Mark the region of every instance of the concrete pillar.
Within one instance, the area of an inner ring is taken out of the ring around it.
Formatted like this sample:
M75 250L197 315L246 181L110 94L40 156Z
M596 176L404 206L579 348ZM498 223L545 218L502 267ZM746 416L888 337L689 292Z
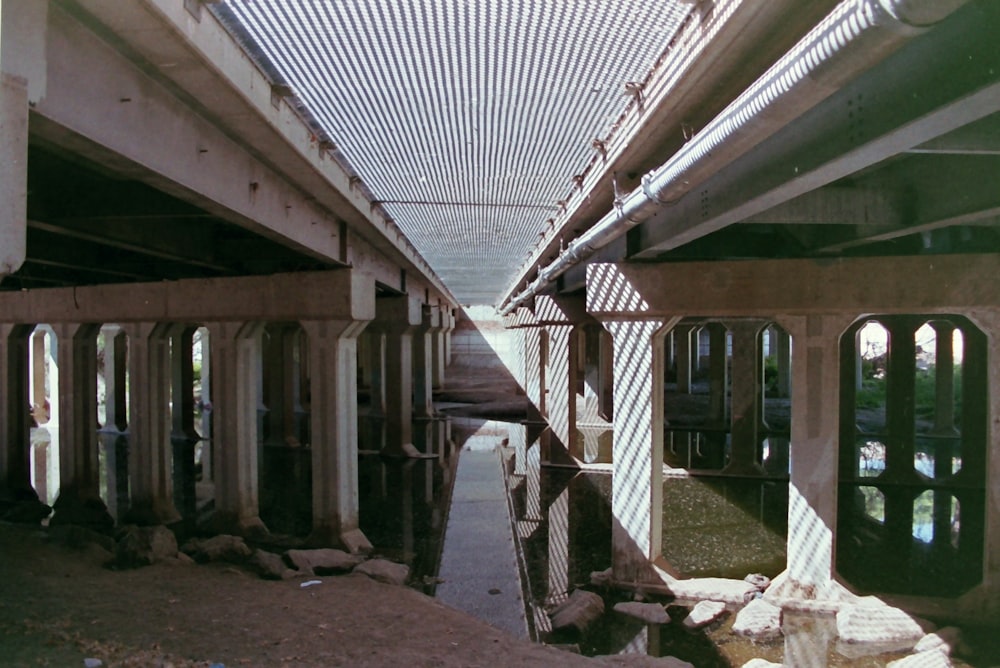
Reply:
M436 333L441 330L440 311L435 307L424 305L421 309L421 321L413 333L413 416L418 419L426 419L434 416L433 399L434 349L434 341Z
M0 5L0 45L4 55L0 62L0 279L18 270L25 259L26 247L28 120L28 83L26 79L8 72L7 46L13 39L13 27L9 17L19 3L10 2Z
M231 533L244 536L266 534L267 530L259 516L258 461L258 379L260 375L262 323L254 322L208 323L212 346L213 380L213 466L216 510L213 524L219 533Z
M191 325L177 324L170 328L171 350L170 366L171 370L171 429L170 438L173 450L173 473L175 505L184 519L193 524L196 513L196 488L195 447L200 439L194 427L194 393L193 340L198 327Z
M30 435L29 362L30 338L34 325L23 325L0 324L0 516L7 520L37 522L49 514L50 509L39 501L38 496L31 484L30 457Z
M294 374L292 367L294 343L291 338L298 326L288 323L268 323L262 341L262 400L266 408L263 421L262 442L268 445L285 446L292 435L294 424L294 402L292 398L295 391L290 382Z
M947 321L931 321L931 325L935 332L935 416L934 434L944 436L958 436L958 431L955 426L954 397L954 359L953 340L955 329L954 325ZM936 463L946 463L950 467L950 456L945 457L936 457ZM941 471L941 475L947 475L950 471Z
M447 356L446 345L447 334L450 330L449 319L450 308L443 306L436 307L438 321L438 325L432 332L432 367L431 371L432 389L439 389L444 385Z
M452 332L455 328L457 323L457 315L454 309L447 309L445 313L446 318L443 320L445 328L444 331L444 349L445 347L444 363L446 367L452 364L453 357L452 350Z
M129 506L128 440L126 435L127 423L126 391L127 357L127 335L118 325L105 325L101 329L104 340L105 419L98 435L104 453L106 486L104 498L110 514L117 520L122 520Z
M663 436L663 353L662 338L674 321L663 319L614 321L602 318L614 341L614 394L615 410L614 469L612 485L612 566L615 579L624 582L662 582L666 575L657 571L653 564L661 555Z
M419 300L406 296L380 298L376 300L377 327L385 332L386 342L385 361L386 421L386 444L382 453L391 456L415 457L420 455L412 443L413 391L413 373L412 343L413 331L421 322L421 305Z
M789 397L791 392L791 370L790 366L791 360L791 339L788 333L779 327L774 327L777 337L775 354L777 362L777 375L776 396L783 398Z
M750 475L764 475L763 469L759 464L758 452L763 416L763 355L761 334L767 323L761 320L733 320L725 323L732 335L731 442L729 460L722 472L727 474Z
M370 397L369 414L373 416L384 416L386 412L386 395L385 386L386 352L385 334L374 322L365 333L368 377L368 383L370 390Z
M698 329L694 325L677 325L673 331L674 335L677 388L677 393L690 393L692 378L692 358L697 355L697 338L691 335Z
M610 332L602 328L599 333L598 400L599 398L598 411L599 415L605 420L612 421L614 417L614 373L613 369L614 349L613 340Z
M110 530L114 523L99 494L99 465L97 444L96 359L96 336L99 325L72 323L60 323L53 326L57 341L57 366L59 370L58 397L59 462L60 482L58 497L54 504L53 524L79 524L103 531Z
M171 382L170 324L144 322L125 324L124 329L128 337L129 407L129 472L131 487L131 500L126 522L147 525L170 524L181 520L173 501L173 450L170 439L171 423L169 411Z
M207 328L201 327L200 331L201 355L201 418L200 429L202 450L201 454L202 472L202 480L206 482L214 480L213 457L214 442L213 423L213 406L211 401L212 391L212 368L211 335Z
M545 387L545 364L546 360L545 349L547 336L539 325L533 313L529 309L521 307L517 310L515 318L516 326L522 330L524 369L524 381L523 385L526 396L529 402L527 420L538 423L545 422L546 411L544 391Z
M535 320L546 329L547 337L547 359L545 404L547 409L547 417L554 435L569 452L576 452L578 444L577 422L578 358L580 354L580 333L584 320L589 318L586 313L584 301L580 298L540 296L535 299Z
M792 402L787 557L786 571L776 579L766 596L779 603L808 600L837 602L846 598L846 590L833 580L833 541L837 518L837 480L840 431L840 337L850 324L852 316L811 315L779 317L779 323L794 338L792 372Z
M357 355L357 339L367 320L346 320L342 321L305 321L301 323L309 342L309 356L311 408L311 432L313 529L308 543L339 546L351 552L369 551L372 546L359 527L358 472Z
M716 322L705 324L709 340L709 412L707 418L707 426L716 427L726 427L726 416L728 381L727 329L723 324Z

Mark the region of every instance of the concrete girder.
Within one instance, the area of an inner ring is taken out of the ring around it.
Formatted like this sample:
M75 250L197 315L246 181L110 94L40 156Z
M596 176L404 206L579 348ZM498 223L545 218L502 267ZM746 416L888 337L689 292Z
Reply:
M307 272L250 277L194 279L164 282L41 289L15 292L0 292L0 312L9 323L108 322L212 322L259 320L263 321L338 320L371 320L375 314L374 280L369 275L353 270L340 269L324 272Z
M372 204L355 185L354 177L334 157L288 102L273 94L272 83L210 11L189 12L184 3L162 0L122 3L111 0L81 0L77 3L110 30L149 77L160 81L201 116L220 128L256 161L292 184L301 193L288 211L307 218L302 224L321 230L302 230L317 235L324 243L312 246L328 253L325 258L358 265L347 245L335 243L342 232L339 220L377 250L424 277L435 289L451 300L450 292L391 220L373 210ZM279 201L278 220L285 218L287 202ZM311 209L322 213L306 216Z
M910 43L880 65L842 87L828 99L698 186L692 194L661 210L637 230L635 259L648 259L743 220L1000 111L1000 55L993 46L991 27L997 19L996 9L976 5Z

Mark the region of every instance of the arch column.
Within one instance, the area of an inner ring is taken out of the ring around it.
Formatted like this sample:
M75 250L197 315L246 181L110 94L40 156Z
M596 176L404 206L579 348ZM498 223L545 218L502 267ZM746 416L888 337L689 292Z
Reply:
M433 398L434 352L434 342L437 334L441 329L441 315L439 309L425 304L421 309L421 322L415 329L413 336L413 377L414 381L413 406L414 418L425 419L434 417Z
M52 510L40 500L31 484L30 465L30 442L29 351L33 325L0 323L0 517L9 521L21 521L36 523L48 515Z
M386 444L382 453L391 456L417 457L419 453L413 444L412 433L413 403L413 332L421 322L421 305L419 300L406 296L380 298L376 300L376 326L385 333Z
M171 379L170 325L164 323L141 322L125 324L124 329L128 338L128 367L130 384L129 401L129 474L131 485L131 500L126 522L146 525L169 524L179 521L180 515L173 504L173 453L170 440L171 424L169 410Z
M60 488L53 508L55 513L50 523L84 525L102 531L110 530L114 522L99 494L99 466L97 441L96 354L96 335L100 325L74 323L57 323L52 326L56 336L56 359L59 372L57 425L59 436L59 458Z
M213 519L214 527L219 533L231 533L244 536L267 534L267 529L259 517L258 448L258 396L261 361L261 337L265 326L260 322L216 322L207 324L212 347L213 381L213 439L212 448L216 511Z
M358 470L357 337L368 323L368 319L346 320L305 321L301 323L309 342L309 366L311 405L311 428L313 529L307 543L322 545L337 545L351 552L371 551L372 546L359 527Z

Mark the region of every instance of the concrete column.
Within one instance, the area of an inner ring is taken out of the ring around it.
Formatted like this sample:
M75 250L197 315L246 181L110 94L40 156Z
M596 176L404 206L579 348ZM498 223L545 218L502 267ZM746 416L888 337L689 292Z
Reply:
M129 505L128 441L125 433L127 428L126 388L127 356L127 338L125 333L118 325L105 325L101 330L104 340L105 419L99 433L99 439L104 453L106 490L104 498L110 514L117 520L123 519Z
M169 411L171 382L170 324L144 323L126 323L124 329L128 337L129 405L129 471L131 487L131 504L125 522L149 525L170 524L181 520L173 502L173 450L170 439L171 423Z
M262 322L208 323L212 347L213 377L213 464L216 509L213 527L221 533L248 535L267 534L267 529L259 518L258 459L258 379L260 374Z
M709 412L707 418L707 425L713 427L725 427L726 417L728 378L727 329L722 323L712 322L705 326L708 332L709 344Z
M301 323L309 341L309 368L311 403L311 430L313 530L308 542L312 544L335 545L351 552L369 551L372 546L359 527L358 468L357 361L357 337L368 321L354 320L350 321L305 321Z
M202 410L200 428L202 451L201 455L202 471L202 480L206 482L214 480L214 470L212 465L214 456L213 412L214 408L211 401L212 391L212 368L211 335L207 328L200 328L201 356L201 406Z
M545 401L544 397L545 381L545 356L543 348L545 341L542 330L539 326L533 313L526 308L519 308L516 313L515 321L523 333L524 382L523 386L529 403L527 421L532 422L545 422Z
M599 333L598 400L599 398L598 411L600 416L610 422L614 417L614 373L613 369L614 347L611 333L602 328Z
M852 320L851 316L810 315L779 317L780 325L794 338L792 372L792 405L788 526L786 571L778 577L766 596L776 602L797 605L802 601L837 602L848 596L845 589L833 580L833 540L837 519L837 479L840 430L840 337Z
M57 341L57 363L60 379L58 385L58 413L60 486L58 496L53 506L55 513L52 524L79 524L103 531L110 530L114 523L99 495L99 465L97 444L96 359L96 336L99 325L72 323L60 323L53 326Z
M760 335L767 323L761 320L734 320L725 323L732 335L731 443L729 460L724 469L723 473L754 476L765 474L758 461L760 433L763 419L763 355Z
M173 473L175 505L184 519L193 522L196 514L196 488L195 447L200 439L194 427L194 393L193 341L197 326L178 324L170 328L171 354L170 362L171 374L171 429L170 438L173 450Z
M931 325L935 332L935 417L934 434L945 436L958 436L958 431L955 426L954 399L954 359L953 340L955 328L952 323L945 321L932 321ZM937 456L935 462L939 464L946 464L949 468L951 456L943 457ZM940 475L946 475L951 472L942 470Z
M776 349L775 353L777 361L777 379L776 396L784 398L789 397L791 392L791 370L790 366L791 358L791 340L789 334L782 329L775 328L777 336Z
M0 517L10 521L38 522L49 514L50 508L39 501L38 495L31 484L30 459L30 443L29 350L33 325L0 324Z
M443 306L436 307L438 321L438 325L432 332L432 368L431 372L432 382L432 389L439 389L443 386L445 379L446 360L447 356L446 347L447 332L450 331L448 314L451 310Z
M376 300L377 326L385 332L386 339L385 364L386 416L386 445L383 450L384 455L414 457L420 455L412 443L413 391L413 373L412 343L413 331L421 322L421 306L418 300L405 296L380 298Z
M18 270L25 259L26 247L28 119L28 81L6 71L7 57L0 60L0 75L0 279ZM0 6L0 38L4 53L11 38L8 15L14 10L8 8L21 3L9 2Z
M296 446L300 444L297 432L297 410L300 409L298 376L299 370L296 358L296 344L300 331L299 325L291 323L269 324L265 329L264 364L264 402L267 406L265 442L270 445L289 446Z
M697 328L691 325L677 325L673 331L674 335L677 389L677 393L690 393L692 377L692 357L697 355L697 338L691 335Z
M421 309L421 322L416 328L413 335L413 381L414 385L413 402L413 413L415 418L426 419L434 416L433 400L434 348L434 339L437 332L441 330L440 311L435 307L424 305Z
M370 401L369 414L373 416L384 416L386 412L386 395L385 386L386 352L385 334L376 324L372 324L365 333L367 341L366 351L367 357L367 367L369 375Z
M535 299L535 319L546 328L547 336L547 350L546 393L545 402L548 420L554 435L568 452L577 452L579 437L577 431L577 410L579 370L578 359L580 352L580 331L587 316L584 301L580 298L540 296Z
M662 338L673 322L666 319L605 321L604 325L614 338L614 390L615 412L614 467L612 486L612 566L615 579L626 582L662 582L666 575L657 571L653 564L661 555L663 436L663 353Z
M445 350L444 361L446 367L451 365L453 356L452 351L452 332L455 328L457 323L457 315L453 309L447 309L445 313L446 317L443 322L445 326L444 333L444 346Z

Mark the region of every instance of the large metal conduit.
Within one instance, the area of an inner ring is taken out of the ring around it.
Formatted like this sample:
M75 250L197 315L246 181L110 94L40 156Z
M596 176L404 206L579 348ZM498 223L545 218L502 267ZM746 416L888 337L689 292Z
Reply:
M641 186L616 202L614 209L573 242L550 264L540 269L537 278L500 310L503 316L524 304L572 266L584 260L632 228L651 218L660 207L672 204L724 166L732 162L833 93L844 84L878 63L911 39L947 17L970 0L845 0L754 83L690 140L667 162L642 177Z

